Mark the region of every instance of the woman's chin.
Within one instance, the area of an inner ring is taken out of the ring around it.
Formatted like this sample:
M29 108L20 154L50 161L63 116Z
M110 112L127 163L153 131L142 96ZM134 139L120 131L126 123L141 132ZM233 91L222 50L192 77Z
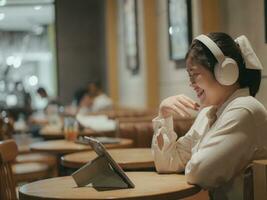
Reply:
M205 94L203 95L199 98L200 102L200 107L202 108L210 106L210 103L208 102L206 97Z
M206 97L205 92L200 96L198 97L201 104L204 104L206 101Z

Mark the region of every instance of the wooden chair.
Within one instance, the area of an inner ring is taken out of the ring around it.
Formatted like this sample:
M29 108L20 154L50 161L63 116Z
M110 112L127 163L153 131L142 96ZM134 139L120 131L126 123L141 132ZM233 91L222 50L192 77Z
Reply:
M151 146L153 135L154 133L152 125L152 122L143 122L139 123L136 123L135 125L136 135L137 133L136 140L136 147L141 148L146 148L144 147L150 148Z
M28 182L36 180L53 176L57 175L57 165L56 167L57 162L55 157L51 155L42 154L38 153L28 153L26 154L18 155L16 160L13 162L12 166L12 170L14 175L14 179L17 183L20 182ZM0 117L0 136L1 140L12 139L14 130L13 127L13 123L6 117Z
M0 117L0 140L4 140L13 138L12 137L12 134L14 131L12 123L9 118L5 117L5 118Z
M253 164L250 164L246 169L244 172L243 185L243 199L246 200L254 200L254 190L253 185L254 187L253 175L254 171L253 166ZM266 199L267 195L265 198Z
M142 109L126 108L117 107L110 110L101 111L97 112L90 113L90 115L105 115L109 117L107 118L114 119L120 118L135 117L143 117L147 116L156 115L155 112L157 111L153 110Z
M122 123L118 124L118 137L123 138L129 139L133 140L133 147L136 147L137 146L136 142L137 138L136 130L134 124L135 123Z
M155 116L146 116L144 117L136 117L122 118L118 118L117 123L118 121L118 136L124 138L132 139L134 142L134 147L150 147L151 145L153 135L153 131L152 120ZM194 118L188 118L184 119L178 119L174 120L174 129L177 134L178 137L185 135L192 125L194 121Z
M254 196L254 200L266 200L267 198L267 160L255 160L253 163L253 182Z
M149 116L133 117L117 117L116 120L118 123L132 123L147 122L152 122L153 118L155 118L154 114Z
M0 141L0 190L0 199L7 200L12 200L17 199L16 195L15 184L11 168L11 163L13 162L17 155L18 151L16 143L12 140L8 140L4 141Z
M255 185L253 182L253 166L251 165L249 165L243 173L243 188L241 189L243 193L242 196L243 196L242 200L266 200L267 195L263 198L259 199L254 199L254 195L255 193L254 191ZM184 200L208 200L210 199L207 190L202 190L202 191L190 197L183 199ZM235 197L231 197L232 200ZM253 187L254 184L254 189Z

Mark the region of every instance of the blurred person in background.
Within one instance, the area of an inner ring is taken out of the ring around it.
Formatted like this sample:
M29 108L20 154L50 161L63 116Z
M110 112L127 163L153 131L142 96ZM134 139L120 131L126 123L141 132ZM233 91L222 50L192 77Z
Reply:
M47 107L49 100L49 99L48 95L46 91L43 87L39 87L36 91L37 94L36 107L37 110L43 110Z
M39 97L38 101L37 102L37 109L40 109L47 110L50 105L62 106L61 105L61 103L55 98L48 97L50 96L48 94L44 87L39 87L36 91Z
M106 96L108 95L104 93L102 89L101 82L99 81L90 81L87 86L87 89L89 94L93 99L92 105L90 107L90 111L95 112L106 110L108 110L112 108L113 107L113 103L110 97Z
M30 131L33 135L34 136L39 136L39 132L42 127L48 125L61 126L60 116L59 116L61 111L62 112L61 108L65 109L64 108L59 101L55 98L51 98L48 94L45 88L41 87L40 87L36 90L37 96L35 111L29 120L30 126Z
M19 115L22 116L24 117L22 118L28 118L28 117L32 112L31 101L31 97L29 93L27 92L26 91L21 81L18 81L14 83L14 87L13 88L7 95L5 99L6 99L6 106L5 110L9 113L9 116L13 118L15 121L17 120Z
M91 109L93 104L94 98L88 93L87 89L83 88L79 90L76 93L75 98L74 96L77 108L77 113L80 114L85 114L91 112Z

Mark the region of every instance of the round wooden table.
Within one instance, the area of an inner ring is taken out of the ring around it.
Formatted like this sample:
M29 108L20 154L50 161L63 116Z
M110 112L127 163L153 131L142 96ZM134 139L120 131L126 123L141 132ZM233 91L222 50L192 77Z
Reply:
M74 181L70 176L47 179L39 181L24 185L19 189L19 200L37 200L41 199L58 200L62 199L69 200L82 200L113 199L127 200L125 199L138 200L150 199L157 200L162 200L166 199L171 200L175 200L191 196L195 194L200 191L200 188L196 186L188 184L184 175L174 174L168 174L160 175L155 172L126 172L127 175L132 181L135 185L135 188L127 189L121 189L101 191L97 190L91 186L83 187L78 187Z
M124 169L127 170L146 169L150 169L154 167L154 163L151 150L150 148L128 148L126 149L109 149L108 151L111 155L114 160ZM90 161L96 158L97 156L95 152L93 151L85 151L87 152L82 152L70 154L61 157L61 164L66 167L75 168L79 168Z
M62 139L64 138L64 134L63 130L57 129L48 129L45 127L40 130L40 136L44 138L45 139ZM80 136L103 136L114 137L116 133L116 131L109 131L97 132L91 129L87 128L77 134Z
M79 144L71 141L63 140L49 140L51 141L47 141L35 143L30 145L30 147L31 151L38 152L43 152L57 154L62 154L71 153L88 150L92 150L91 149L90 145ZM120 141L119 143L109 144L104 144L106 148L125 148L132 147L133 143L133 141L129 139L120 139Z

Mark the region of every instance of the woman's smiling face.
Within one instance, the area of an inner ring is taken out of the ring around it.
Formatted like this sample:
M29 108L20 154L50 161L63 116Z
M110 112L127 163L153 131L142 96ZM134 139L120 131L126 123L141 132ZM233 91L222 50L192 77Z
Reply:
M220 95L223 91L223 86L219 84L216 80L214 76L208 69L203 66L199 64L195 64L187 62L187 69L190 79L191 84L189 85L195 90L196 94L200 101L201 106L204 107L212 105L218 105L220 102Z

